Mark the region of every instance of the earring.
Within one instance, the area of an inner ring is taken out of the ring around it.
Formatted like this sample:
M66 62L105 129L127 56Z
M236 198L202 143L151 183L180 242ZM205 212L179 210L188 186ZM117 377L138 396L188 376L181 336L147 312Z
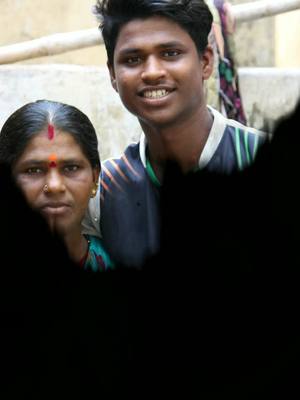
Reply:
M43 192L46 193L50 192L49 191L49 187L46 183L43 188Z
M100 184L96 183L94 184L94 188L92 189L91 198L94 198L96 196L98 189L98 185Z

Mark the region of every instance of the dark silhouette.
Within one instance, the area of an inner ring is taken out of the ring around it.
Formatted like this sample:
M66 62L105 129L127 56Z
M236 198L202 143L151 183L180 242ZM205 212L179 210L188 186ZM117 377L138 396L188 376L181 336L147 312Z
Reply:
M298 163L300 105L293 114L279 122L271 142L266 142L259 150L255 162L245 170L226 176L202 171L184 176L173 164L169 166L162 194L162 250L145 264L142 271L120 267L106 273L87 273L71 263L59 239L51 235L43 219L28 208L5 168L1 167L1 322L1 398L22 398L29 393L29 398L92 398L95 394L106 398L127 397L146 398L182 396L186 398L228 398L235 399L272 398L276 395L285 398L299 395L299 357L300 343L298 323L299 297L299 228L300 219L298 185L300 171Z

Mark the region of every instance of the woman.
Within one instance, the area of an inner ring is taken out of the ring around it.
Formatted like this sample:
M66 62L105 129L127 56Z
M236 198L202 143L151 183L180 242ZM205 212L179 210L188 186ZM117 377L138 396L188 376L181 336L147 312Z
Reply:
M98 143L95 129L86 115L76 108L66 104L44 100L39 100L25 105L13 113L4 124L0 134L0 161L10 165L14 178L24 194L29 205L45 217L51 230L62 237L71 258L85 269L100 270L105 270L113 267L113 263L97 236L83 235L81 223L86 211L90 197L94 197L97 192L99 175L101 167L98 150Z

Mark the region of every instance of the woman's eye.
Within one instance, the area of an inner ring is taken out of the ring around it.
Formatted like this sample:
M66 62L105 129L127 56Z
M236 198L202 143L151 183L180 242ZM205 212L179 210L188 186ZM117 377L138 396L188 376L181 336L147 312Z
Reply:
M181 53L177 50L166 50L168 51L164 51L163 55L165 56L163 57L175 57L179 55Z
M64 167L64 171L67 172L74 172L78 171L79 167L78 165L68 165Z
M36 167L31 167L27 169L26 172L26 173L30 175L40 174L44 171L40 168Z

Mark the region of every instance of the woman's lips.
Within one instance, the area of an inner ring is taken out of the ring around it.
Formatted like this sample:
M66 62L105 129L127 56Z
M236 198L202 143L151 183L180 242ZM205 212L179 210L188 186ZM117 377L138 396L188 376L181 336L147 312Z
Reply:
M47 204L42 207L41 208L41 212L49 216L56 216L63 215L69 212L71 207L67 204L61 203L57 203L53 204Z

